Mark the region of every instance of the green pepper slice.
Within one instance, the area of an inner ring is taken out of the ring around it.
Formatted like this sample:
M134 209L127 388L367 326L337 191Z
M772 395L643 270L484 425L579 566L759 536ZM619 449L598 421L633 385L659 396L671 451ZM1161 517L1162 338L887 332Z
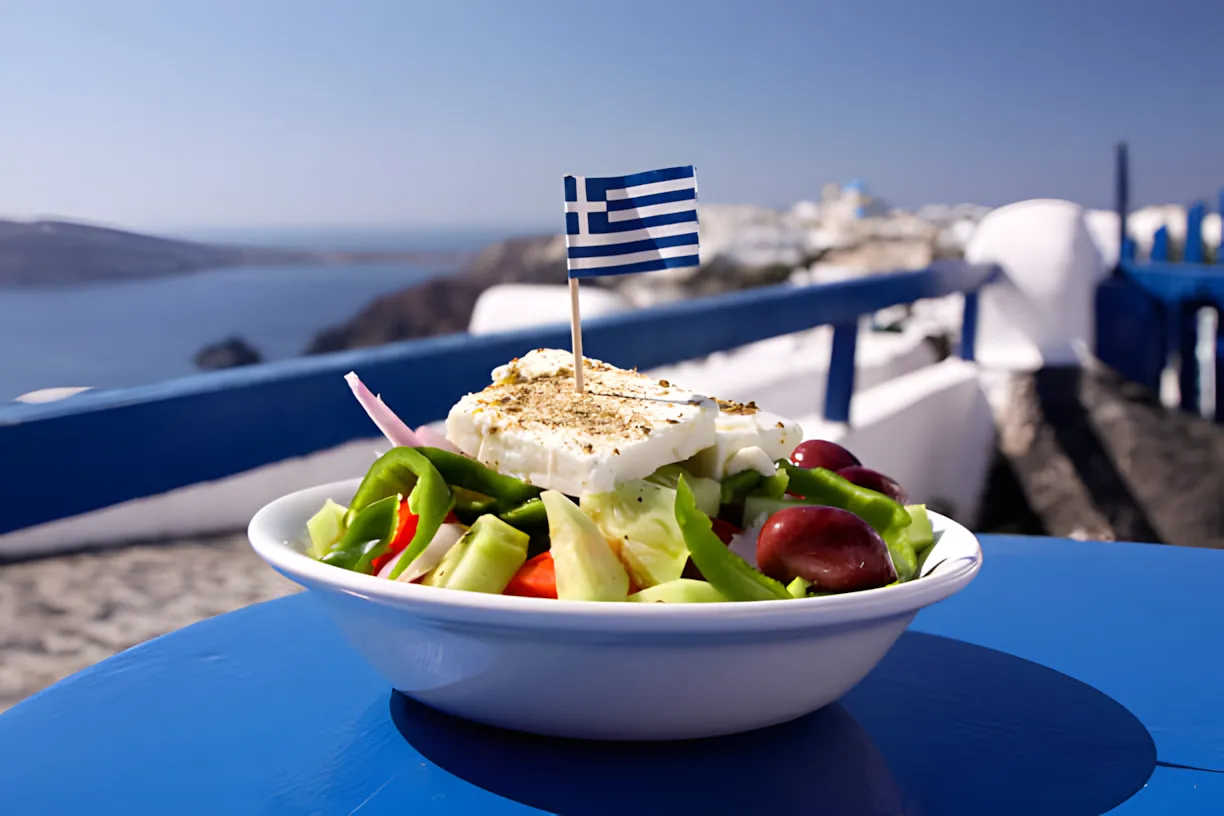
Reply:
M913 545L908 528L894 528L882 536L888 549L898 576L898 583L903 583L912 579L918 571L918 556Z
M437 484L445 489L450 501L450 492L445 482L429 460L412 447L395 447L384 454L370 467L355 493L345 518L346 524L351 524L357 513L372 503L391 495L410 495L420 479L426 481L425 491L439 495Z
M500 519L521 530L529 529L547 524L546 510L542 499L534 498L518 506L500 514Z
M454 514L463 525L470 526L482 515L494 512L498 504L497 500L460 487L450 486L455 499Z
M516 478L499 473L472 458L437 448L421 447L415 449L430 461L448 485L460 487L496 499L498 510L503 512L539 496L542 490Z
M678 481L675 508L676 519L693 562L708 582L732 601L763 601L792 599L791 595L782 584L760 573L739 556L728 549L712 530L712 522L697 506L692 491L682 475Z
M350 570L368 573L373 559L386 550L395 534L398 524L398 510L402 497L398 494L392 494L369 504L357 513L342 535L319 560L328 564Z
M446 482L427 457L417 450L409 447L396 447L386 453L374 463L359 486L348 511L355 524L355 515L373 503L391 496L407 494L408 509L419 517L414 537L398 559L389 577L393 580L428 546L454 506L454 497Z
M773 476L763 478L757 487L751 492L755 495L760 495L774 499L782 499L787 493L789 482L789 475L786 470L779 468Z
M883 536L910 525L912 520L904 506L885 495L856 485L833 472L825 469L803 469L783 459L777 463L779 468L785 470L789 477L788 491L802 497L809 502L840 508L856 514Z
M747 470L731 475L721 481L720 488L720 502L724 505L741 503L747 494L759 485L763 478L760 473L754 470Z

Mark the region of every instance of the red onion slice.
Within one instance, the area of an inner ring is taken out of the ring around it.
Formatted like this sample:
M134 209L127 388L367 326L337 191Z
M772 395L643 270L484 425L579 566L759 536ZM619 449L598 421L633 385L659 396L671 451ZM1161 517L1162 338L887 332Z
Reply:
M412 430L399 417L365 386L353 371L344 376L354 395L367 414L388 440L397 446L418 447L422 444Z

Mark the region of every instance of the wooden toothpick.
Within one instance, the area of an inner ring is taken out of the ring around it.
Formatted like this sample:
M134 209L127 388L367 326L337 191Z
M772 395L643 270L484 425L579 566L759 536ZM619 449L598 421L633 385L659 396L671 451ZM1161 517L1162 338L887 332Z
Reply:
M572 276L569 280L569 286L571 301L571 338L574 363L575 393L580 394L584 393L584 358L583 354L579 297L579 279Z

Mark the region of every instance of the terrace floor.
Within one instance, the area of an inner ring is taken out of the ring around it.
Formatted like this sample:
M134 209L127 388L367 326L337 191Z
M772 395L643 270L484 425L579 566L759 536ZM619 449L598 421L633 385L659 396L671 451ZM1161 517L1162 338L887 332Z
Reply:
M1004 481L997 470L984 498L979 530L1016 532L1084 539L1133 541L1213 548L1224 548L1224 427L1193 414L1162 406L1157 396L1099 364L1078 368L1052 368L1012 378L1004 409L996 413L1000 453L1015 487L1007 498L998 491ZM1026 517L1037 524L1014 527L1010 517Z
M0 565L0 712L66 676L129 647L203 619L295 591L298 587L268 568L251 550L244 531L230 535L161 544L147 544Z

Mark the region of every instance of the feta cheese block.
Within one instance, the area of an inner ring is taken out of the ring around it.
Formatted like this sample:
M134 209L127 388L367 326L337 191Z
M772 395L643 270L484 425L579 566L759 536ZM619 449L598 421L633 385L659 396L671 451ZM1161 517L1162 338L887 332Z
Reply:
M463 452L495 470L571 496L605 492L626 481L648 476L660 467L685 460L715 444L719 406L712 400L633 371L627 371L587 357L584 361L585 390L581 395L575 392L571 352L539 348L492 371L492 384L479 392L466 395L453 406L446 420L446 438Z
M720 480L735 473L751 469L770 477L776 472L775 461L788 458L793 450L803 440L803 430L797 423L760 409L753 403L741 404L723 400L716 400L720 410L715 423L715 443L692 458L686 465L694 474Z

